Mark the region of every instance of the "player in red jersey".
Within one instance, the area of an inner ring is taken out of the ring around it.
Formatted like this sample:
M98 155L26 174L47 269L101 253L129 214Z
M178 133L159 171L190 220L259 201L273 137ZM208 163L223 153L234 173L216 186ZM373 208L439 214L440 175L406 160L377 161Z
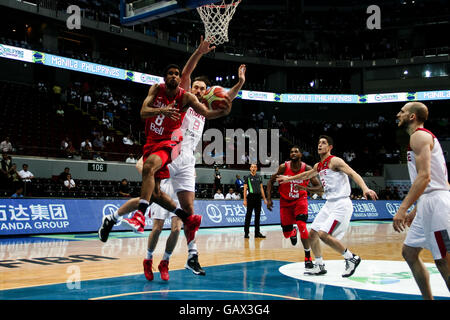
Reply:
M193 238L201 223L201 216L189 213L177 207L175 202L165 193L160 190L160 180L169 178L170 174L167 165L178 155L182 134L180 128L187 109L191 107L198 113L208 119L212 119L227 115L231 110L231 100L226 96L227 107L223 109L209 110L206 106L199 102L196 96L180 87L181 75L181 69L176 65L171 64L165 68L164 84L154 84L149 90L148 94L143 103L140 113L142 118L145 122L146 143L143 148L143 164L141 193L138 209L134 217L144 226L145 222L144 213L151 202L155 202L167 210L176 214L184 222L189 242Z
M300 238L305 251L305 268L309 269L313 268L313 265L310 252L311 250L308 231L306 226L306 222L308 217L308 210L307 191L298 189L298 185L308 190L316 190L321 188L319 180L315 176L309 180L294 180L289 183L279 185L280 201L280 220L284 238L290 238L292 244L296 246L297 240L297 229L293 226L296 224L300 233ZM294 176L295 175L311 169L312 167L301 161L302 155L299 146L293 146L290 150L290 160L280 165L277 172L272 175L267 185L267 208L271 211L273 207L271 196L272 187L278 175ZM310 180L313 187L308 187Z

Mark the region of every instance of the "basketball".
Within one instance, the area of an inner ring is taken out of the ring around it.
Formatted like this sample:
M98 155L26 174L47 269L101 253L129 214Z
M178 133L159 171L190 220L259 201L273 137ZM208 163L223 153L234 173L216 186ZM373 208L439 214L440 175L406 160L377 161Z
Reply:
M225 101L225 97L227 93L225 89L223 87L219 86L213 86L207 90L202 100L207 105L210 110L223 109L227 108L226 102Z

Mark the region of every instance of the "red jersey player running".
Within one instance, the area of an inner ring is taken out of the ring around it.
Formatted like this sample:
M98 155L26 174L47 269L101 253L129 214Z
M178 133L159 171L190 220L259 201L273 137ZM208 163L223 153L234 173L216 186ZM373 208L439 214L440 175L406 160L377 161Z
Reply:
M181 75L181 70L176 64L167 66L164 73L164 84L154 84L149 90L148 94L143 103L140 114L145 123L146 143L143 148L143 165L141 194L138 209L133 218L139 221L142 228L146 225L144 214L150 203L154 202L171 212L175 213L184 223L188 243L193 239L200 225L202 217L185 211L177 207L173 199L160 189L160 180L170 178L170 173L167 165L178 155L181 144L182 136L180 128L187 109L191 107L198 113L204 116L208 119L212 119L227 115L231 110L231 101L226 95L226 108L213 110L209 110L206 106L199 102L196 96L180 87Z
M296 246L297 240L297 229L293 226L296 224L300 233L300 238L305 251L305 269L311 269L314 267L311 259L309 237L306 223L308 216L308 211L307 190L298 190L297 186L300 185L308 190L308 185L310 180L315 190L321 188L319 180L315 177L313 177L309 180L293 180L288 183L280 184L279 188L280 198L280 220L284 238L290 238L292 244ZM272 175L267 185L267 208L271 211L273 207L273 203L271 197L271 192L273 184L279 175L292 176L299 174L312 169L312 167L301 161L302 155L299 146L293 146L290 150L290 160L280 165L277 172Z

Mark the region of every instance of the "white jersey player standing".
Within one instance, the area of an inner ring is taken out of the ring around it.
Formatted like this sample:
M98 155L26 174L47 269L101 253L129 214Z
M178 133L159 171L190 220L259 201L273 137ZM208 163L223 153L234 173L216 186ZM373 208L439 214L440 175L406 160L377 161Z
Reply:
M180 154L168 167L170 172L170 178L161 181L161 189L165 192L187 212L194 213L195 183L195 162L194 151L201 140L205 121L205 117L197 113L190 107L186 113L181 126L183 137ZM147 256L143 263L145 276L150 282L153 278L152 265L153 253L166 218L171 218L171 233L167 240L165 252L161 262L165 267L159 273L164 280L169 280L168 269L168 261L177 242L182 222L177 216L157 205L152 203L150 210L153 221L153 228L149 236ZM201 38L200 45L187 62L182 72L180 87L184 88L201 99L207 89L207 79L201 77L194 79L191 87L191 75L201 57L215 48ZM189 255L185 267L191 270L194 274L205 275L205 271L201 267L198 261L198 253L195 238L187 244ZM242 64L239 68L239 82L227 92L231 100L235 98L245 82L245 76L246 66ZM137 209L138 198L128 200L115 214L115 220L124 215ZM145 230L143 225L137 219L122 219L124 224L141 233ZM102 230L103 238L106 242L108 232ZM136 167L140 170L141 158Z
M404 128L410 136L410 140L407 155L408 169L412 185L393 219L393 227L395 231L400 232L404 230L406 226L410 227L403 245L402 254L409 266L424 299L433 299L429 278L429 274L419 255L423 248L430 250L436 265L450 291L449 266L450 236L450 198L447 167L441 146L437 138L428 130L424 128L424 123L428 117L428 108L421 102L410 102L403 106L397 115L398 126ZM408 215L407 211L417 200L417 204Z
M362 190L365 198L377 199L377 194L372 190L368 188L361 176L357 173L340 158L332 155L333 141L331 137L324 135L319 136L318 151L321 161L310 170L294 176L280 176L276 179L281 183L285 183L291 180L304 180L313 178L318 174L327 200L315 218L311 226L311 230L309 235L311 247L315 257L315 264L313 270L309 270L304 274L317 275L322 275L327 272L323 262L321 246L319 239L343 256L345 260L345 270L342 277L350 277L354 273L361 260L359 256L352 253L340 241L344 236L348 228L353 211L353 207L350 197L351 189L348 177L351 177ZM299 190L305 188L298 186Z

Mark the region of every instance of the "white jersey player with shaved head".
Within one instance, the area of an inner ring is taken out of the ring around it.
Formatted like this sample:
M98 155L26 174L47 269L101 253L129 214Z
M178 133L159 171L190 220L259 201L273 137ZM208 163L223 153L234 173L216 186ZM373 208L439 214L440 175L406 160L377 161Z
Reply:
M180 129L183 136L179 155L168 166L171 178L162 180L160 186L183 210L189 213L194 213L195 183L195 162L194 151L202 138L205 121L205 117L195 112L191 107L186 112ZM150 282L153 278L152 266L153 252L156 246L166 218L171 218L171 232L167 240L165 252L162 261L165 266L160 272L163 280L168 280L168 261L177 242L182 222L177 216L154 203L148 208L153 220L153 227L148 240L148 249L147 256L144 260L144 274ZM201 38L199 46L187 62L182 72L180 87L187 89L200 100L207 90L208 80L202 77L195 78L191 85L191 75L201 57L215 48ZM188 239L188 249L189 255L185 267L198 275L205 275L205 271L201 267L198 261L198 253L195 239ZM241 89L245 82L246 65L241 65L238 70L239 82L227 92L228 97L233 100ZM123 204L115 214L116 219L137 209L139 198L134 198ZM126 225L135 231L140 233L144 231L142 224L132 218L123 220L122 224ZM110 230L104 230L100 227L99 234L101 240L106 241ZM142 159L135 165L141 172Z
M407 155L408 169L412 185L393 219L393 228L398 232L404 231L406 225L410 227L403 245L402 254L409 266L424 299L433 299L429 278L429 274L419 255L423 247L430 250L436 265L450 291L449 265L450 237L450 198L447 169L444 155L440 143L433 133L423 127L428 117L428 109L422 102L411 102L404 105L397 115L398 126L404 128L410 136L410 140ZM407 210L417 201L414 209L407 215Z

